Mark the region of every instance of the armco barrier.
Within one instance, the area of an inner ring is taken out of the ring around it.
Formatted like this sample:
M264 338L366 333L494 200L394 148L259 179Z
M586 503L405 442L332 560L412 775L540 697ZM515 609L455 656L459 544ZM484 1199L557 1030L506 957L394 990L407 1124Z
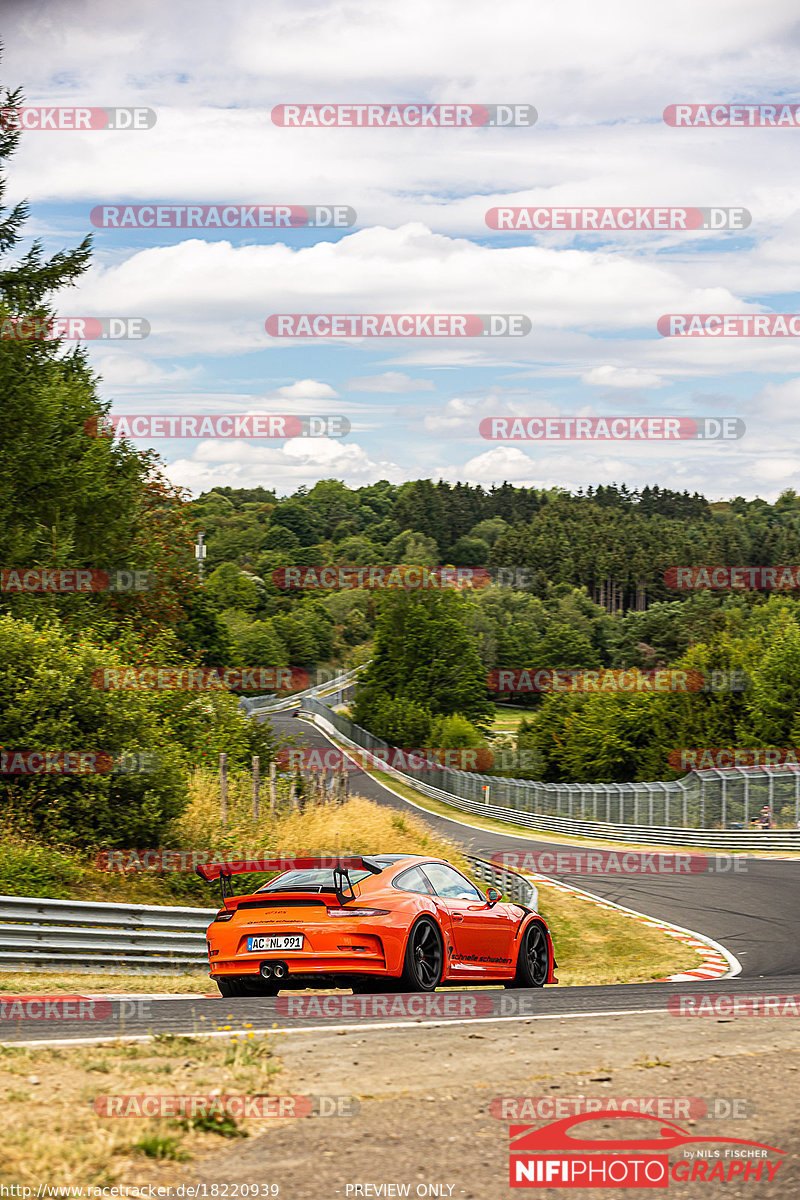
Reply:
M0 900L0 970L91 970L98 973L137 974L175 973L207 967L206 929L219 909L110 904L1 895ZM483 859L467 856L474 876L497 887L513 901L537 909L538 895L535 884L513 871Z
M369 663L365 663L360 666L343 673L332 680L312 686L300 692L281 698L271 695L240 700L240 707L249 715L256 716L294 708L307 699L325 697L329 707L335 706L351 696L356 684L356 677Z
M0 969L65 969L69 967L119 973L142 973L173 972L207 966L205 930L218 909L113 904L45 899L1 895L0 900Z
M692 806L707 817L712 808L705 793L708 772L695 773L676 783L612 784L548 784L481 775L445 768L415 773L399 771L377 761L375 767L430 797L460 810L531 828L574 836L635 843L749 851L800 851L800 829L769 831L700 828L687 825L625 823L623 817L628 805L638 814L640 809L653 818L654 793L657 788L672 789L673 806L686 818L689 792L696 792ZM343 745L371 753L388 751L388 745L313 698L304 701L301 710ZM588 804L596 812L598 796L603 797L608 810L617 809L621 821L574 818L571 814L579 796L583 812ZM774 798L779 771L765 772L764 788ZM552 805L568 807L568 815L561 816L541 811L548 799ZM786 780L795 796L800 785L800 772L786 772ZM497 804L497 795L513 799L511 804ZM440 787L429 781L433 778L450 786ZM731 780L722 780L723 796ZM633 798L625 789L641 789ZM748 779L748 796L755 781ZM666 816L671 811L666 800ZM473 796L461 794L472 790Z

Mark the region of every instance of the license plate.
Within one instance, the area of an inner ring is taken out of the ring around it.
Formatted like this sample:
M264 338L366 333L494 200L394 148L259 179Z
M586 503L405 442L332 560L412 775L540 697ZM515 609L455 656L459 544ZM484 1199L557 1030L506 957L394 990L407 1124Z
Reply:
M278 935L247 937L247 951L275 951L301 950L303 945L303 935L298 934Z

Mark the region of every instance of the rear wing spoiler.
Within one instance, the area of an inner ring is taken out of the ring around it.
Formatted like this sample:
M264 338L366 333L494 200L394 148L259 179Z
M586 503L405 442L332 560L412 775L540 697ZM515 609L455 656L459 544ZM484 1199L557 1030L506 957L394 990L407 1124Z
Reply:
M252 859L197 865L195 869L198 876L208 882L219 879L222 900L233 895L231 880L232 876L238 874L279 871L283 872L293 869L333 868L334 890L340 903L356 898L349 874L349 870L366 870L373 874L379 873L384 869L376 863L360 856L296 857L284 856L277 858L256 860ZM344 895L345 880L350 892L349 896Z

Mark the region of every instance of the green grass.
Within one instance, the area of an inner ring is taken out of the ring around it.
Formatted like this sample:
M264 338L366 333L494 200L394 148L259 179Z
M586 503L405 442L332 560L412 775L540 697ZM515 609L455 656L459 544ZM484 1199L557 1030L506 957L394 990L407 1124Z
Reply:
M532 717L533 709L506 705L494 706L495 714L491 728L492 732L502 732L509 733L516 732L521 720Z

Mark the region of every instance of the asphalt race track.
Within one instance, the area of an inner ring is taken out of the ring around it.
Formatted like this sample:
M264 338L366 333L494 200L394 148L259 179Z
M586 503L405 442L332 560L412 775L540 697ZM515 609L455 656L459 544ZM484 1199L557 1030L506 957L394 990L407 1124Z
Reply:
M656 983L526 990L487 988L442 990L433 994L353 996L348 993L284 993L279 997L228 998L189 996L164 999L95 997L84 1002L82 1016L56 1018L13 1018L15 1000L25 1009L28 997L6 997L7 1012L2 1023L2 1041L8 1043L84 1042L93 1043L119 1038L145 1038L155 1033L175 1035L201 1033L228 1037L250 1024L255 1031L308 1035L345 1030L367 1032L407 1027L492 1024L573 1019L583 1028L591 1018L675 1012L675 998L689 994L704 997L786 996L800 993L800 975L760 981L757 988L743 978L687 983ZM727 1010L716 1018L728 1019Z
M704 934L724 945L742 963L742 979L800 975L800 860L748 858L738 864L747 870L731 874L661 875L567 875L555 876L614 902ZM420 814L427 824L477 856L488 858L502 850L538 851L575 850L574 844L538 841L516 832L506 835L474 827L426 811ZM358 770L350 774L350 790L379 802L412 812L418 810L366 773ZM332 744L321 730L282 711L270 719L277 733L295 735L299 743L324 748ZM471 815L464 813L463 820L468 823Z

